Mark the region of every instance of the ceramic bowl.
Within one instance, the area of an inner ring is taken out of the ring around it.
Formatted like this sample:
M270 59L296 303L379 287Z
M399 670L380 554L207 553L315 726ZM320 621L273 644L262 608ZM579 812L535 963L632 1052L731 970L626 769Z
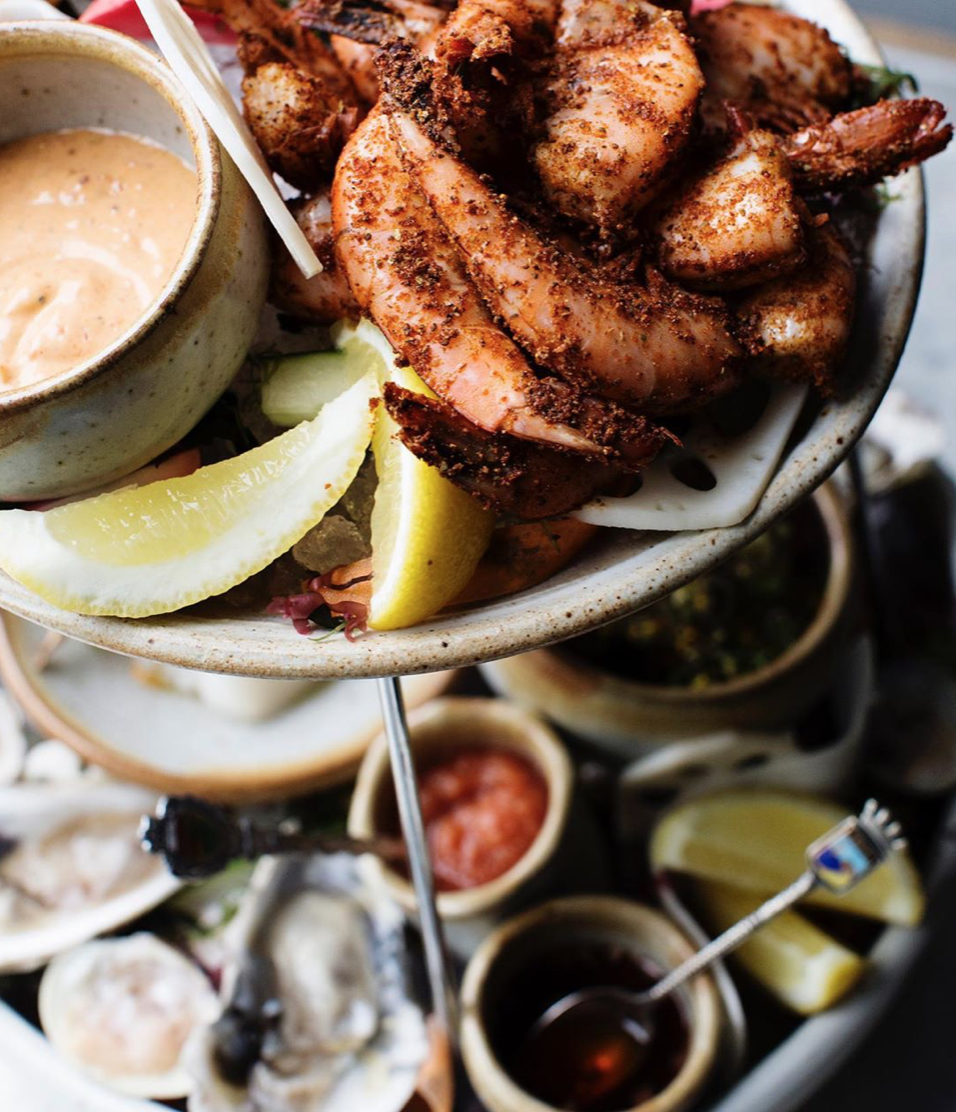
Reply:
M548 806L543 826L524 856L510 869L489 883L465 890L438 893L438 912L447 920L472 919L498 909L525 893L546 869L558 849L568 819L573 785L572 763L559 739L540 719L504 701L481 698L448 698L435 700L408 717L412 751L420 768L436 757L467 747L493 747L512 751L530 760L543 776L548 790ZM382 734L369 747L359 771L348 819L348 832L359 838L393 830L396 806L386 739ZM417 909L412 885L403 875L379 862L376 866L389 893L410 913Z
M843 650L853 611L856 564L852 529L842 497L834 484L826 484L813 495L814 504L825 531L829 552L829 572L817 614L806 630L785 652L764 667L727 683L716 683L700 689L639 683L605 671L576 653L572 643L482 665L485 678L500 693L530 707L572 733L627 755L672 741L730 729L767 729L789 724L816 701L832 679L834 665Z
M109 347L87 362L40 382L0 393L0 501L48 499L89 489L131 472L167 449L188 432L225 389L244 358L256 330L266 290L270 257L262 216L250 190L183 89L162 61L134 40L107 30L65 20L4 23L0 32L0 144L40 132L75 127L104 127L144 136L172 151L197 168L198 186L194 220L185 249L171 277L149 310Z
M336 637L318 644L295 633L288 622L258 614L223 616L192 612L141 620L81 617L50 605L0 574L0 604L39 623L114 650L191 667L250 675L324 678L405 674L462 666L538 648L584 632L647 605L727 558L818 486L847 454L865 430L892 378L908 333L918 289L922 265L924 208L921 174L916 168L893 180L894 202L880 211L860 269L857 319L843 373L844 394L805 414L755 512L738 526L694 532L657 533L605 530L599 539L558 575L519 595L458 612L441 614L412 629L375 633L352 642ZM843 0L786 0L786 8L822 24L857 62L880 65L883 60L871 36Z
M502 925L480 946L466 969L461 992L461 1045L466 1068L477 1094L489 1112L553 1112L551 1107L530 1096L515 1084L498 1060L488 1029L489 1021L503 1000L507 1000L512 979L522 966L551 945L590 941L616 945L667 970L691 956L693 949L680 931L661 914L643 905L615 897L584 896L551 901ZM701 975L677 993L689 1026L689 1045L686 1058L677 1076L662 1092L628 1112L678 1112L688 1106L706 1085L717 1056L720 1030L720 1010L716 989L709 975Z

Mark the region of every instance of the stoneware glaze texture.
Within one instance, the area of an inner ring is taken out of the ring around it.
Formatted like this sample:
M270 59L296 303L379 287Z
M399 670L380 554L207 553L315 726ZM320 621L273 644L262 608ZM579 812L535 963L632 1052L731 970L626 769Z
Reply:
M104 127L153 139L196 167L198 178L196 213L185 251L153 308L99 356L46 381L0 393L0 499L13 501L49 498L89 489L130 472L165 451L189 431L231 382L257 329L268 276L268 249L261 214L246 184L165 64L130 38L66 20L4 24L0 44L0 143L40 132L73 127Z
M119 651L203 669L252 675L329 677L404 674L470 664L536 648L575 635L633 611L680 586L730 555L821 483L845 457L865 429L889 385L903 349L915 305L922 265L924 210L921 172L912 169L893 182L894 202L881 210L861 268L858 312L839 397L802 419L756 512L740 525L719 530L666 534L609 531L569 567L540 586L512 597L463 612L443 614L413 629L367 635L351 643L340 637L317 643L296 634L289 623L263 616L218 618L185 613L144 620L81 617L52 607L0 575L0 603L12 611L76 637ZM791 0L786 8L826 26L856 61L879 64L882 56L862 24L842 0Z

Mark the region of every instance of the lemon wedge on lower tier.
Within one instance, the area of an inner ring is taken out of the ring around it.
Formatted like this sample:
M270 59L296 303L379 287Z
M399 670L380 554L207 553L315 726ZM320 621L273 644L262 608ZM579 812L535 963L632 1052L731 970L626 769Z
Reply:
M786 1006L803 1015L810 1015L833 1006L854 987L866 969L866 960L844 946L796 912L787 911L763 927L736 951L733 957ZM724 885L700 882L697 889L707 921L716 933L725 930L757 908L763 901L763 896Z
M0 510L0 569L51 603L80 614L137 617L166 613L225 591L268 565L317 524L348 488L363 461L371 438L374 417L372 399L379 394L375 375L368 375L323 407L317 417L237 457L204 467L183 478L120 490L44 512Z
M666 813L654 831L649 852L653 868L663 868L765 894L776 892L792 882L806 868L805 849L847 815L846 809L829 800L778 791L757 789L724 792L688 801ZM841 896L817 888L804 901L902 926L914 926L922 917L925 901L920 878L907 852L896 852L855 888Z

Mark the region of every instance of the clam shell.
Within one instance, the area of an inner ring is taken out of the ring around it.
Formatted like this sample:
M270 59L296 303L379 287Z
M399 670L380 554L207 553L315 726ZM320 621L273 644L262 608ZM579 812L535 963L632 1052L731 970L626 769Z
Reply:
M220 1010L216 993L200 969L179 952L153 935L143 932L124 937L87 942L55 958L45 970L39 988L39 1016L44 1031L54 1048L96 1079L118 1091L133 1096L173 1099L187 1095L193 1082L180 1063L184 1043L193 1030L212 1021Z
M16 847L0 858L0 971L32 971L55 955L134 919L166 899L182 885L158 858L148 857L139 845L137 831L141 815L154 809L156 794L124 784L83 780L60 784L20 784L0 788L0 837L13 840Z

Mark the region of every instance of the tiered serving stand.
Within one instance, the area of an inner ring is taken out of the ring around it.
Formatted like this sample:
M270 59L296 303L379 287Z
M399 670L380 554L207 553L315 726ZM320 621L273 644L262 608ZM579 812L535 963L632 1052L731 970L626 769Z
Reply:
M0 573L0 607L68 636L127 655L208 671L249 676L324 679L379 677L383 715L388 731L403 826L410 849L435 1010L454 1043L455 988L444 953L441 925L436 911L398 676L465 666L536 648L581 633L647 605L729 557L816 488L845 459L866 428L889 385L903 349L916 302L923 257L924 205L921 173L913 169L893 183L897 201L880 212L861 272L859 307L841 397L822 406L809 401L756 510L743 523L722 529L671 533L606 531L602 540L556 577L521 594L457 613L445 613L414 629L371 633L353 642L337 638L317 642L298 636L287 623L257 615L214 617L184 614L137 620L83 617L52 607ZM874 955L880 974L845 1004L806 1023L715 1107L714 1112L750 1112L792 1109L837 1064L887 1002L921 944L922 932L887 930ZM842 0L793 0L787 7L824 25L858 62L883 63L877 45ZM0 1007L0 1031L8 1027L12 1046L28 1058L39 1053L33 1032L22 1031ZM944 853L937 867L944 871L952 863ZM956 815L951 815L947 830L956 830ZM104 1096L98 1108L112 1106Z

